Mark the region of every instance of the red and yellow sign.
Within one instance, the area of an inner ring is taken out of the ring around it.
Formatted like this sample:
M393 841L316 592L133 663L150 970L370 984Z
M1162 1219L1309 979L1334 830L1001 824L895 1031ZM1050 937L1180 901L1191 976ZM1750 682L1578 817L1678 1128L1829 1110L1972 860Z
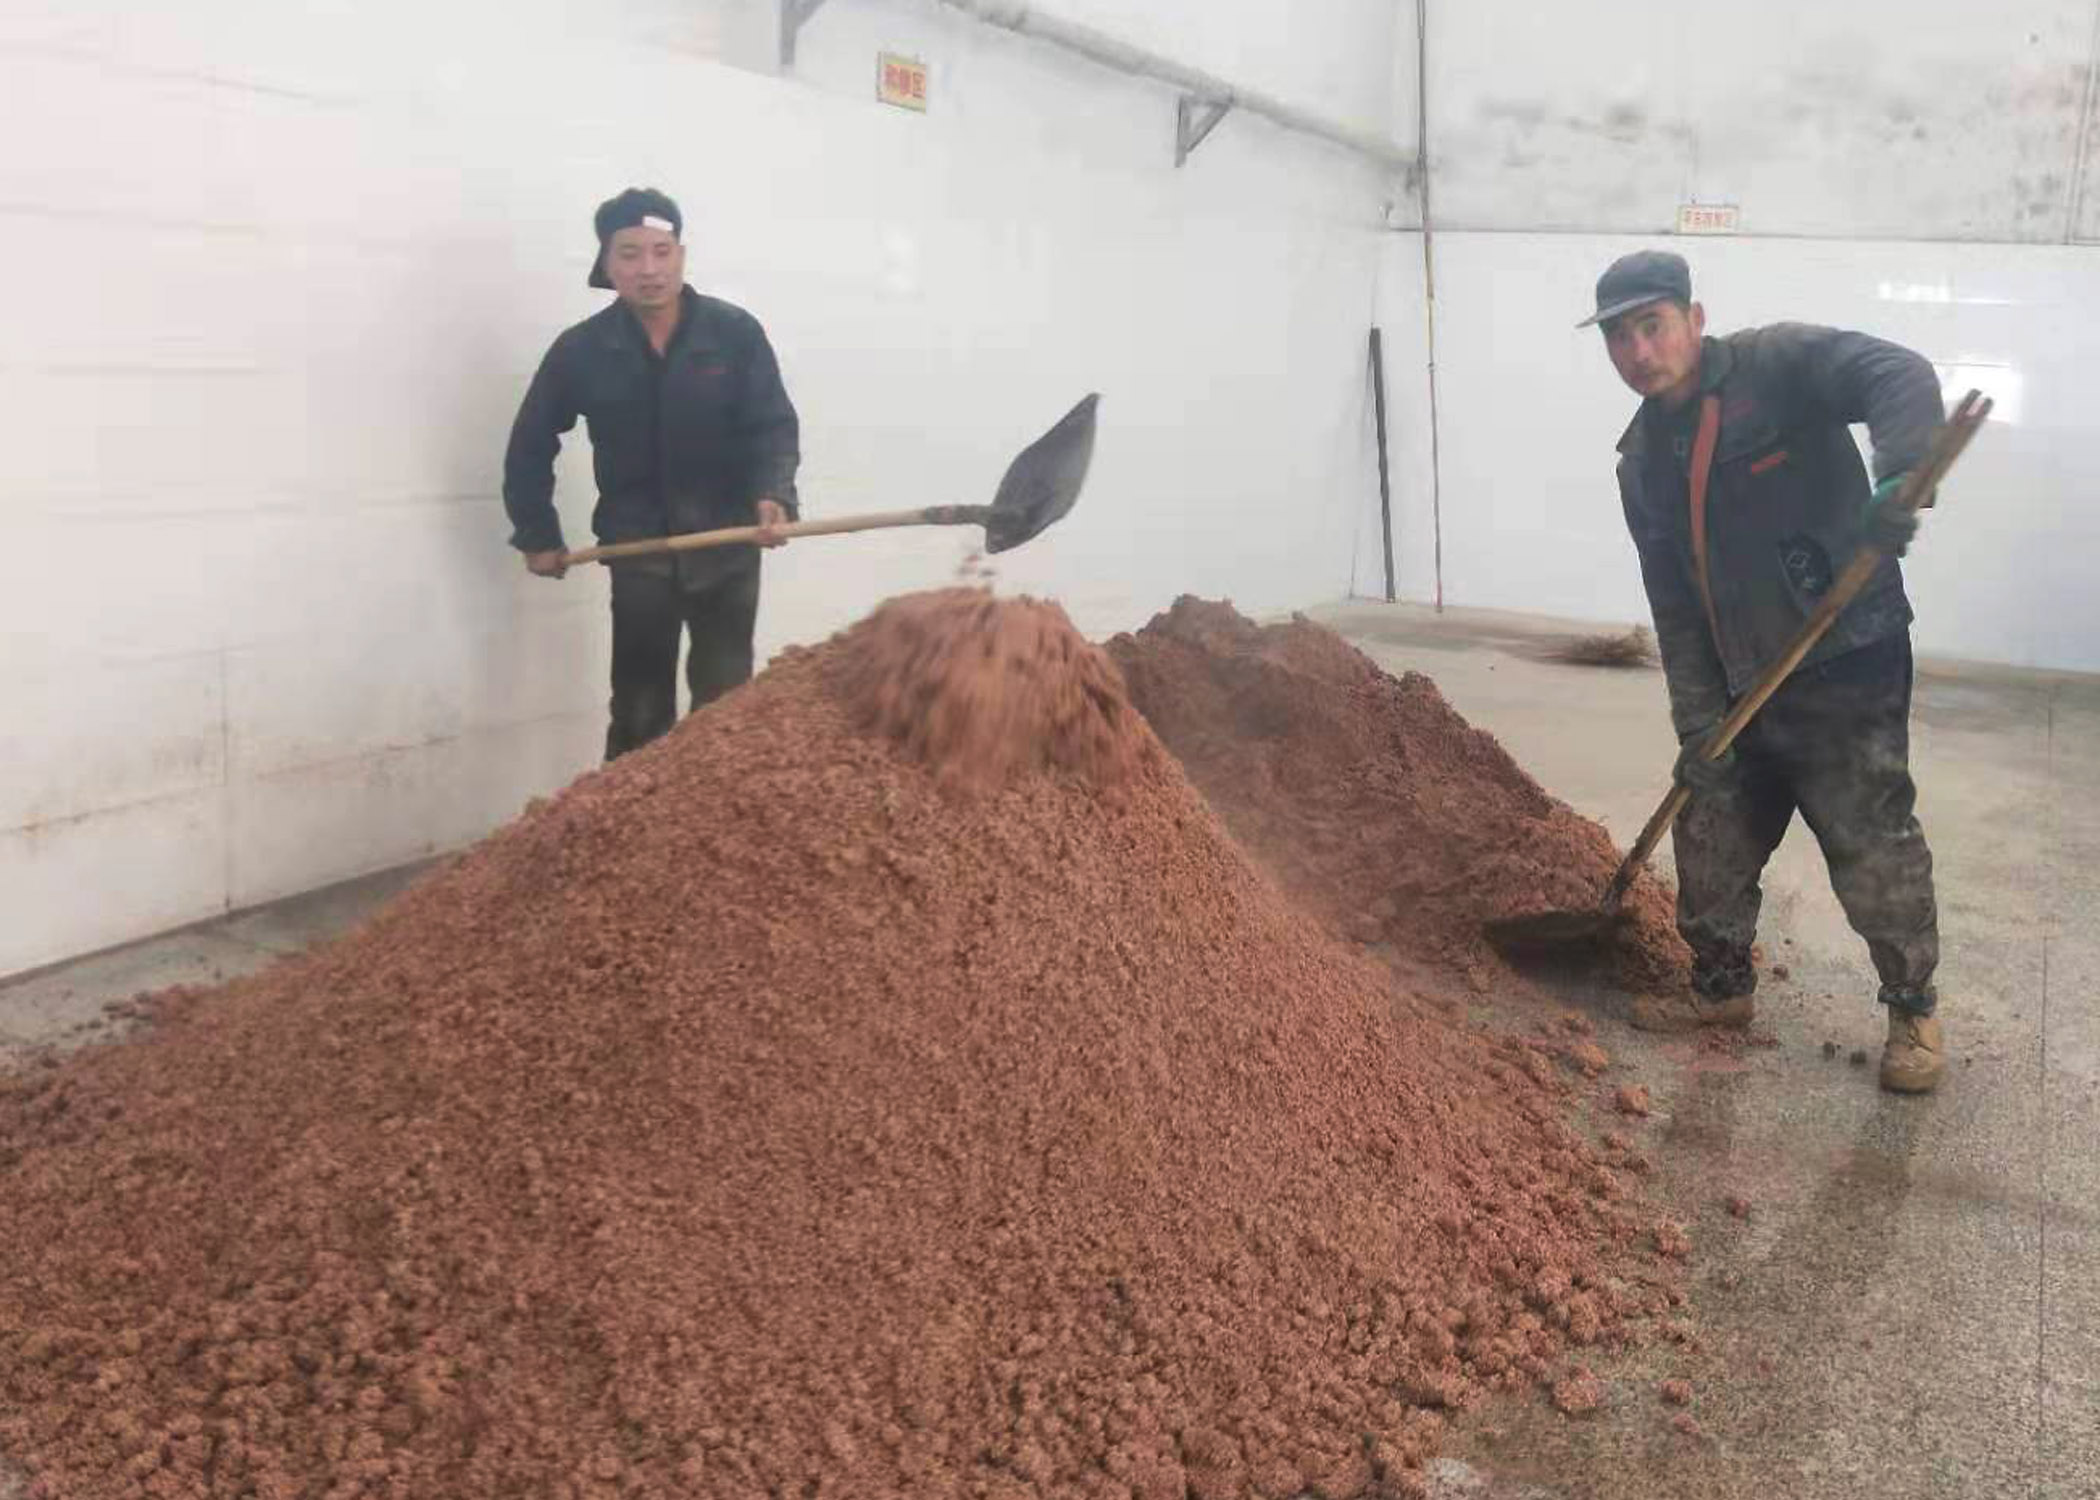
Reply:
M921 112L928 109L928 67L923 61L886 53L878 57L878 98L884 103Z
M1732 235L1740 232L1740 209L1738 205L1692 203L1680 205L1677 216L1677 233L1681 235L1708 234Z

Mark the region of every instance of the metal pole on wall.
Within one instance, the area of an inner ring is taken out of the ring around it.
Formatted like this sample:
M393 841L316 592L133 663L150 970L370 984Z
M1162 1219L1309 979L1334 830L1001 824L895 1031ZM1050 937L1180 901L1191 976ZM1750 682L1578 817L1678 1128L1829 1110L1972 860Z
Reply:
M1436 314L1427 96L1427 0L1416 0L1418 31L1418 107L1417 174L1424 261L1425 323L1431 452L1435 608L1441 613L1444 603L1442 565L1440 431L1436 354Z
M1397 601L1388 451L1387 416L1382 329L1374 325L1369 332L1369 354L1373 385L1382 528L1385 595L1386 602Z

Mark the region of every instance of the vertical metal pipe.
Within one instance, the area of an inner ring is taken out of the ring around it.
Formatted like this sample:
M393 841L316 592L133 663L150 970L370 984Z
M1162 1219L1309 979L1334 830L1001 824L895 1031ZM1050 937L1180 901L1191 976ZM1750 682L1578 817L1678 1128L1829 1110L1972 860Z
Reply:
M1416 0L1418 35L1418 103L1417 174L1424 264L1425 322L1432 472L1432 498L1435 608L1441 613L1444 603L1442 563L1440 432L1438 379L1436 353L1436 301L1434 268L1431 169L1428 145L1427 60L1427 0Z
M2090 153L2090 138L2093 127L2096 96L2096 77L2100 77L2100 0L2096 0L2081 107L2068 188L2064 240L2066 244L2077 242L2085 199L2085 184Z
M1369 352L1373 385L1382 527L1385 599L1393 603L1397 598L1388 449L1387 413L1382 332L1380 327L1372 326L1369 336Z

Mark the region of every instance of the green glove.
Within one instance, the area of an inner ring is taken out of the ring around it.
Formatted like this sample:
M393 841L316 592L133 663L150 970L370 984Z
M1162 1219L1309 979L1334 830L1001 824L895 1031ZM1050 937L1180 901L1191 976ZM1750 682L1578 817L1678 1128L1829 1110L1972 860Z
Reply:
M1920 522L1917 513L1895 502L1908 475L1896 474L1885 478L1876 485L1861 516L1861 542L1889 556L1902 557L1917 534Z

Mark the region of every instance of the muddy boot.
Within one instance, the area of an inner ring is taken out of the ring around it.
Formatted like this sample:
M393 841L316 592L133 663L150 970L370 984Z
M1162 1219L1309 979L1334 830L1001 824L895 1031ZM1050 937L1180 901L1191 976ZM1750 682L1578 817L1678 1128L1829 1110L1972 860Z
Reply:
M1635 999L1629 1013L1629 1022L1637 1029L1651 1032L1682 1033L1707 1027L1746 1028L1754 1021L1755 1004L1753 995L1741 994L1719 999L1680 994L1672 996L1642 996Z
M1628 1017L1634 1028L1652 1032L1687 1032L1708 1027L1747 1028L1754 1019L1754 993L1758 982L1752 949L1732 945L1694 955L1690 994L1636 997Z
M1891 1092L1911 1094L1931 1092L1941 1080L1946 1070L1946 1054L1939 1019L1892 1006L1888 1008L1889 1029L1880 1067L1880 1085Z
M1724 1000L1708 1000L1703 996L1636 996L1632 1010L1625 1018L1633 1023L1637 1032L1694 1032L1708 1025L1721 1025L1738 1031L1759 1017L1757 996L1729 996Z

